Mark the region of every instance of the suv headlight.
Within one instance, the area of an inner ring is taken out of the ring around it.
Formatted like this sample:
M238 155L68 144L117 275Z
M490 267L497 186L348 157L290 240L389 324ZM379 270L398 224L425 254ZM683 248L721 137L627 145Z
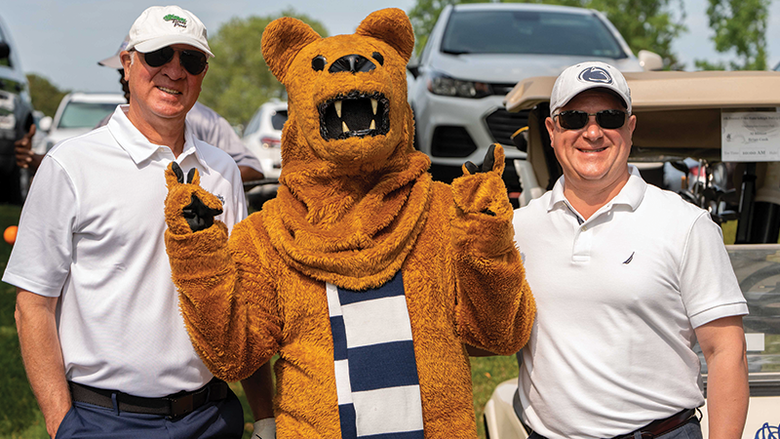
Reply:
M481 98L492 94L492 88L488 83L461 80L449 77L441 73L434 73L428 78L427 87L430 92L437 95L467 98Z

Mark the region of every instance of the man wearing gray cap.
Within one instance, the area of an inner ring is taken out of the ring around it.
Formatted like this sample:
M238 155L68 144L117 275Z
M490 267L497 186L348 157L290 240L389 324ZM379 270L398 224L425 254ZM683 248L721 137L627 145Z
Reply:
M241 437L243 428L243 412L239 401L224 382L214 378L192 348L179 308L163 241L165 222L161 211L167 191L163 183L164 171L172 161L184 169L198 168L201 184L220 198L222 206L221 218L229 228L247 215L239 170L228 154L197 139L184 118L196 101L211 57L204 26L193 14L176 6L150 7L133 23L128 44L120 57L131 92L129 105L119 106L106 126L57 144L42 161L21 216L18 237L2 280L17 287L16 320L25 369L52 437L150 438Z
M745 422L748 398L747 369L742 318L748 311L727 256L719 228L705 211L682 200L679 196L645 183L636 168L627 164L637 118L632 113L630 89L623 75L615 67L595 61L570 66L559 76L553 88L546 126L554 152L564 172L552 190L515 212L516 241L523 257L527 278L536 298L537 316L528 345L517 354L520 370L514 409L533 438L694 438L702 436L696 409L705 403L700 384L700 363L693 347L697 339L708 365L709 438L740 438Z

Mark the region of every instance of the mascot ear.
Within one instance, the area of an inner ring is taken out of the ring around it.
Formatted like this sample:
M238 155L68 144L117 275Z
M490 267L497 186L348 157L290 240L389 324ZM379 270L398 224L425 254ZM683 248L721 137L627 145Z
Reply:
M300 20L290 17L282 17L271 22L265 29L262 36L262 51L264 59L271 71L280 82L285 83L285 76L292 62L299 51L309 44L321 38L312 28Z
M412 26L406 14L401 9L389 8L373 12L361 22L355 33L359 35L371 37L378 39L388 44L399 52L406 62L410 59L414 46L414 35Z

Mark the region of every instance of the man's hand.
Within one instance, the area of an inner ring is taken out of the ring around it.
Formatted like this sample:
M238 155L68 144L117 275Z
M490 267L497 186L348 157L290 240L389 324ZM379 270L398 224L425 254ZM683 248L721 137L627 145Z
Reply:
M43 155L37 154L32 151L32 139L36 132L36 125L32 124L28 132L20 139L15 142L15 152L16 162L18 167L24 169L30 168L34 170L38 168L43 157Z
M165 202L166 221L171 232L177 234L182 234L199 231L211 227L215 216L222 213L222 203L213 195L202 189L199 185L199 175L196 168L192 168L188 173L186 183L183 172L177 162L172 162L166 171L166 179L169 192Z
M275 418L267 418L255 422L253 430L252 439L276 439L276 433Z

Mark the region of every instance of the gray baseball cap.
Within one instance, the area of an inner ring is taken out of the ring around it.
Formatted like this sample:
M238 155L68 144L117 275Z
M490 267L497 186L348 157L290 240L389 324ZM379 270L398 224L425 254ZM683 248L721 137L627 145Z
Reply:
M600 62L584 62L569 67L560 74L553 87L550 102L550 115L555 114L556 110L564 106L577 95L587 90L598 88L607 89L617 96L630 114L632 109L630 90L625 78L617 68L606 63Z

